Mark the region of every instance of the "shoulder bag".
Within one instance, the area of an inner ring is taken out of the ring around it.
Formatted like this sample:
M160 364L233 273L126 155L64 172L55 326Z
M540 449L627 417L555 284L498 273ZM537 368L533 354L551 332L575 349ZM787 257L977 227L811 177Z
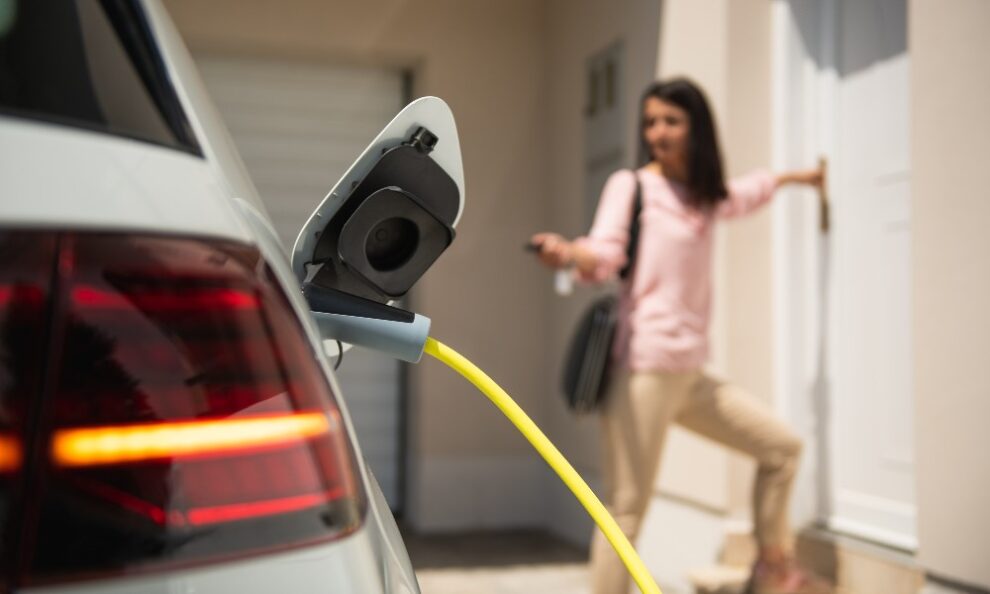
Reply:
M610 355L617 325L617 295L611 294L597 298L582 315L567 349L563 367L562 388L568 408L578 413L592 412L599 407L607 390ZM627 279L634 265L638 242L642 204L640 183L635 171L636 183L627 249L627 262L619 275L622 280Z

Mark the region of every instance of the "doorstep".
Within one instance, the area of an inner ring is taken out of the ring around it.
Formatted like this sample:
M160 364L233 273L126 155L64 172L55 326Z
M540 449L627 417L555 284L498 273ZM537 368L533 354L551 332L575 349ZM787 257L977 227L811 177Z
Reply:
M804 530L798 537L798 555L801 562L817 573L833 580L836 585L853 594L887 593L892 594L917 594L925 584L925 571L917 562L913 554L895 548L840 534L820 528Z
M836 584L836 593L849 594L917 594L925 584L925 572L911 553L818 528L805 529L798 535L797 554L802 565ZM729 533L719 563L710 567L693 570L688 574L697 594L742 594L755 553L752 538L747 534Z

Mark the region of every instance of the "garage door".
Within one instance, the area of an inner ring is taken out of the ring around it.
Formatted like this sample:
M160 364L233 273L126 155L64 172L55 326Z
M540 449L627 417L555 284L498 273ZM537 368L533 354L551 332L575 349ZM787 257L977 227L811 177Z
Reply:
M403 105L404 89L402 72L370 68L346 67L299 61L250 59L200 55L196 58L206 84L223 117L272 218L282 242L289 251L301 226L344 171ZM401 371L398 362L357 348L346 353L338 375L364 454L393 510L401 508Z

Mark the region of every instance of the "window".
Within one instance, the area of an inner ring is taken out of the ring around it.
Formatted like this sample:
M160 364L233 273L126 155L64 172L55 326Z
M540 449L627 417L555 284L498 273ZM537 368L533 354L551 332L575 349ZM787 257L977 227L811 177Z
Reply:
M0 0L0 113L55 122L151 142L199 154L199 148L170 82L141 10L131 0Z

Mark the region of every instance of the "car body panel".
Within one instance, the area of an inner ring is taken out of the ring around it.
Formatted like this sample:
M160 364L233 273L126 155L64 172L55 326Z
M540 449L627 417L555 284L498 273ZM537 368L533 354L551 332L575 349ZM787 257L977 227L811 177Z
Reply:
M0 126L0 177L3 181L3 198L0 202L0 217L6 224L22 227L127 230L219 237L253 244L252 236L218 182L215 172L203 159L187 153L141 141L57 125L4 117Z
M238 592L242 594L269 594L273 592L291 592L295 594L325 594L329 592L383 592L382 572L375 562L374 543L369 530L364 529L340 541L325 545L308 547L286 552L250 557L242 560L200 567L80 582L48 587L35 587L21 591L36 594L157 594Z

